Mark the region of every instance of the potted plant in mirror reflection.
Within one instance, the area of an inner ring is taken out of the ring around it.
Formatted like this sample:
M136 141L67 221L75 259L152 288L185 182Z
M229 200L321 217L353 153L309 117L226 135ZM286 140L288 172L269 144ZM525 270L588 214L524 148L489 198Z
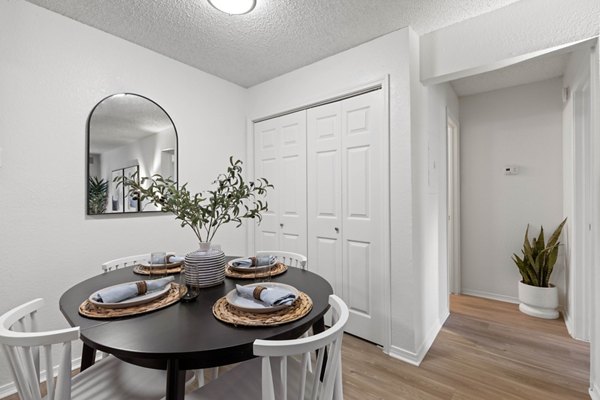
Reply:
M558 258L559 248L559 239L562 229L566 222L566 217L552 234L547 243L545 243L543 226L538 236L528 240L529 224L526 229L521 258L514 253L512 259L518 268L522 278L519 284L519 308L523 313L540 318L551 319L558 318L558 292L557 287L550 283L550 278Z
M137 198L142 204L147 201L155 205L163 212L174 214L176 219L181 221L181 227L189 226L200 242L201 249L209 249L211 241L220 226L227 223L234 222L240 227L243 219L255 218L261 221L263 212L268 211L268 203L264 199L268 190L274 186L265 178L259 178L254 181L245 181L242 175L242 161L230 158L227 172L219 175L213 183L213 189L193 194L188 190L188 183L179 186L172 179L163 177L159 174L150 177L142 177L139 181L125 177L116 177L116 181L128 188L129 192L137 192Z
M102 214L106 211L108 196L108 182L101 178L93 177L89 177L88 184L88 210L89 214Z

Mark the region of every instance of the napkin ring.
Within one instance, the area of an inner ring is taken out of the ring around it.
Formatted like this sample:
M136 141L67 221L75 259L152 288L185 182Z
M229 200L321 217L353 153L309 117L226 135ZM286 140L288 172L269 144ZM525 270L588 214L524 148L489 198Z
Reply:
M262 292L263 291L267 289L266 287L262 286L256 286L253 291L253 297L258 300L261 300L260 296Z
M136 283L138 295L144 295L147 291L147 285L146 281L142 281L144 280L140 281L137 281Z

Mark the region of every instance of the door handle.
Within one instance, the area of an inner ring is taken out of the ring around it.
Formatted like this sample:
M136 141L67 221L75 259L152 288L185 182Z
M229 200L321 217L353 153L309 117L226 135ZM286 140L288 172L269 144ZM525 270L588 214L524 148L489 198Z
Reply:
M280 223L280 227L283 228L284 226L284 224L282 223Z
M336 233L339 233L339 229L340 228L336 227L334 229Z

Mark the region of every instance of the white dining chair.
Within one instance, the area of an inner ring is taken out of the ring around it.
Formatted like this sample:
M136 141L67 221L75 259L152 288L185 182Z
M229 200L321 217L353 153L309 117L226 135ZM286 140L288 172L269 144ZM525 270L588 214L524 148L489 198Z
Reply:
M257 257L263 255L272 255L276 257L278 261L283 263L286 265L307 270L307 257L303 255L297 253L282 251L257 251L256 254Z
M292 267L300 268L303 270L307 270L307 257L298 253L289 252L285 251L257 251L256 254L257 257L263 255L271 255L276 257L278 261ZM311 328L304 333L302 337L312 334L312 328ZM309 371L312 372L312 371L309 364Z
M213 381L187 395L186 400L210 400L233 399L256 400L279 400L283 399L298 400L308 399L317 400L343 399L341 355L343 332L350 313L346 305L338 296L332 295L328 298L336 321L330 328L316 335L292 340L254 340L253 353L260 357L242 363ZM326 354L327 359L322 381L320 378ZM312 362L314 373L310 373L305 366ZM318 355L308 356L316 351Z
M151 253L123 257L115 259L102 263L101 267L104 273L108 272L122 268L133 266L143 263L150 264L151 257ZM168 256L177 254L174 252L166 252L167 257Z
M165 371L144 368L123 362L112 356L102 359L72 378L71 342L79 338L79 327L43 332L38 331L36 315L45 302L40 298L21 305L0 316L0 345L8 357L10 369L21 400L41 400L40 381L40 355L45 359L44 366L45 371L50 371L50 379L47 379L47 393L46 400L120 400L143 400L160 399L164 397L166 388L166 375ZM55 382L52 372L56 367L58 374ZM58 365L55 365L55 355Z
M143 254L132 256L128 256L115 259L106 262L101 265L103 272L108 272L122 268L137 265L141 263L150 263L150 253L145 253L147 254Z

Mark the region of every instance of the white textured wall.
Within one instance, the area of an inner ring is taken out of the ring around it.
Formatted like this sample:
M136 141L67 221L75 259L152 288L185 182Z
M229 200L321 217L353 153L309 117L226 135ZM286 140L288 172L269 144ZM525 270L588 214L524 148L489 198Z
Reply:
M461 254L462 291L467 293L515 301L517 294L517 286L520 276L516 267L510 258L513 252L520 254L526 225L531 223L530 234L538 234L540 224L550 233L563 219L562 188L562 119L561 78L549 80L460 98L461 174ZM562 267L557 263L552 282L557 284L561 293L565 292L564 281L560 279ZM519 167L518 175L504 176L503 169L507 164Z
M384 36L256 86L249 89L250 118L262 117L344 93L360 85L380 80L389 73L390 79L390 101L391 221L391 257L394 261L391 273L392 297L392 345L411 353L415 352L414 321L419 318L420 300L417 294L417 286L412 255L412 215L411 139L408 28Z
M470 69L493 65L514 57L592 37L599 34L600 0L523 0L489 13L478 16L424 35L421 42L421 79L426 80Z
M0 171L0 301L2 311L36 297L45 297L48 305L42 314L41 324L46 328L65 327L66 323L58 309L58 299L63 292L74 284L99 273L101 262L117 257L162 249L184 253L196 249L196 239L192 232L181 228L171 216L161 215L98 218L86 217L86 119L96 102L113 93L132 92L147 96L162 106L171 115L179 134L179 162L181 181L190 181L191 189L204 189L226 166L230 154L241 157L245 156L245 90L237 86L132 44L23 1L6 0L0 2L0 146L3 150ZM228 254L245 253L245 230L226 227L217 240ZM11 381L3 355L0 359L0 388Z
M419 286L419 303L418 316L415 320L415 359L419 362L423 359L449 313L448 303L446 248L446 202L445 169L446 107L450 108L454 115L458 115L458 99L448 83L426 87L419 81L419 37L411 30L410 39L411 129L413 209L413 239L414 273Z

